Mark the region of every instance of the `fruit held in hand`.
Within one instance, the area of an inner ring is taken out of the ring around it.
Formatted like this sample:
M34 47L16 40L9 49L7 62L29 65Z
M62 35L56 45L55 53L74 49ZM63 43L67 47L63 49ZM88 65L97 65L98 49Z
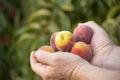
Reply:
M79 42L81 41L77 42L73 45L71 52L71 53L79 55L79 56L88 61L92 58L92 51L90 47L90 46L83 42Z
M54 33L53 33L50 39L50 46L52 47L57 51L58 50L55 43L55 39L56 35L60 32L56 32Z
M92 51L89 45L87 44L90 44L93 34L93 30L88 26L86 25L78 25L74 30L72 34L70 31L58 31L52 34L51 38L50 39L50 47L49 45L45 45L39 48L39 50L42 50L47 51L52 53L58 51L66 52L70 52L72 53L80 56L84 59L88 61L90 61L92 58Z
M91 42L91 39L93 35L93 30L89 27L85 25L79 25L74 29L73 34L73 35L76 41L80 41L84 42L88 44Z
M71 49L74 43L74 41L75 41L73 36L71 32L67 31L61 31L56 35L55 40L56 47L59 48L57 49L61 51L65 51L69 52Z
M42 46L37 50L42 50L47 51L52 53L55 52L54 48L50 47L52 46L45 45L43 46Z

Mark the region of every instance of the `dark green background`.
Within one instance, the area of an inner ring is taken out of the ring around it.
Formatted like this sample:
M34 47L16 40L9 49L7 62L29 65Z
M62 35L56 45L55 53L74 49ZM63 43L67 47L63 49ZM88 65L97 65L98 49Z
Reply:
M114 44L120 45L120 0L0 0L0 80L40 80L40 77L36 75L36 74L32 72L29 61L30 51L38 49L41 45L48 44L49 44L49 40L51 35L56 31L61 30L68 30L72 32L78 23L87 21L92 20L96 22L107 31L111 38L116 43Z

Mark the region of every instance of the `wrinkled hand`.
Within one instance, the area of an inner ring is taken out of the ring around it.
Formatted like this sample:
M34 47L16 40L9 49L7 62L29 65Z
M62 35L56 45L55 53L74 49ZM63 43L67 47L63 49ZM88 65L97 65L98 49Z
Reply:
M45 80L71 80L71 79L72 76L76 77L76 74L78 70L82 70L84 66L85 67L89 68L88 66L92 65L97 66L104 68L111 69L120 70L120 52L120 47L117 47L112 41L109 37L107 33L94 22L93 21L89 21L89 22L77 24L80 25L87 25L93 29L94 33L93 38L92 36L91 45L90 43L93 53L93 57L90 63L92 64L90 64L86 61L80 57L76 55L70 53L64 52L59 52L51 53L40 50L35 52L35 51L32 52L30 58L30 63L33 71L43 78ZM101 74L101 68L100 70L98 68L98 74L100 72ZM92 68L92 70L96 70L96 68ZM80 72L77 76L81 75L81 73ZM77 79L73 78L72 80L77 80ZM91 68L87 70L85 71L91 70ZM83 79L79 79L78 80L82 80ZM85 75L87 73L86 71ZM93 72L95 71L90 71ZM103 70L102 72L104 73Z
M91 47L93 51L93 57L91 63L91 64L101 67L109 69L113 69L120 70L120 56L119 58L120 54L120 47L116 46L109 37L107 33L98 25L94 22L92 21L88 21L90 22L83 23L79 23L78 26L81 25L87 25L93 29L94 33L94 34L91 41Z
M77 67L77 66L81 66L81 67L89 63L78 56L70 53L64 52L49 53L45 51L40 50L36 52L33 51L31 54L30 59L32 70L35 72L45 80L70 80L70 78L74 72Z

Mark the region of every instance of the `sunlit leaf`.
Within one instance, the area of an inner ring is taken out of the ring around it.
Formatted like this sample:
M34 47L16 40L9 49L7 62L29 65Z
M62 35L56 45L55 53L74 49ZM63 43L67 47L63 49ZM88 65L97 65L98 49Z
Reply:
M63 31L64 30L70 30L70 26L71 27L69 18L66 14L61 11L59 11L59 17L60 19L59 20Z
M51 15L49 14L51 14L49 10L45 9L41 9L37 11L30 15L29 19L28 17L28 22L30 22L36 19L37 18L43 17L47 17Z
M31 23L26 26L28 31L31 30L38 30L42 27L37 23Z
M51 21L48 26L48 30L52 33L53 33L60 30L58 25L53 21Z
M15 36L18 36L31 31L31 32L34 31L38 31L42 28L41 27L38 23L31 23L27 25L23 27L22 27L15 32Z
M60 7L65 11L71 11L75 8L74 7L72 4L72 0L57 0Z
M53 8L54 5L50 2L52 1L47 2L49 1L42 0L38 0L39 7L40 6L47 8Z
M26 40L29 40L37 38L36 37L36 35L34 34L26 33L22 35L19 37L19 38L17 43L20 44Z
M120 15L120 6L116 6L111 9L110 10L108 13L107 18L107 19L112 18L113 18L117 15Z

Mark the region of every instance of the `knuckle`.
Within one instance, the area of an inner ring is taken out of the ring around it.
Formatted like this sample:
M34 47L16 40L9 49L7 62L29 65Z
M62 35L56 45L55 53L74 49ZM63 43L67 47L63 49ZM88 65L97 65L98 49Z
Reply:
M59 59L60 59L58 55L54 55L56 56L53 56L52 60L55 61L59 61Z
M89 21L88 21L82 24L94 24L96 22L91 20ZM81 23L78 23L78 25L81 25Z
M37 71L35 67L31 66L32 71L36 72Z
M56 62L60 61L60 57L58 55L54 55L52 58L52 61L56 63Z
M90 23L95 23L95 21L89 20L91 21L87 21Z
M47 73L44 77L45 80L51 80L49 79L53 78L53 74L51 73Z

